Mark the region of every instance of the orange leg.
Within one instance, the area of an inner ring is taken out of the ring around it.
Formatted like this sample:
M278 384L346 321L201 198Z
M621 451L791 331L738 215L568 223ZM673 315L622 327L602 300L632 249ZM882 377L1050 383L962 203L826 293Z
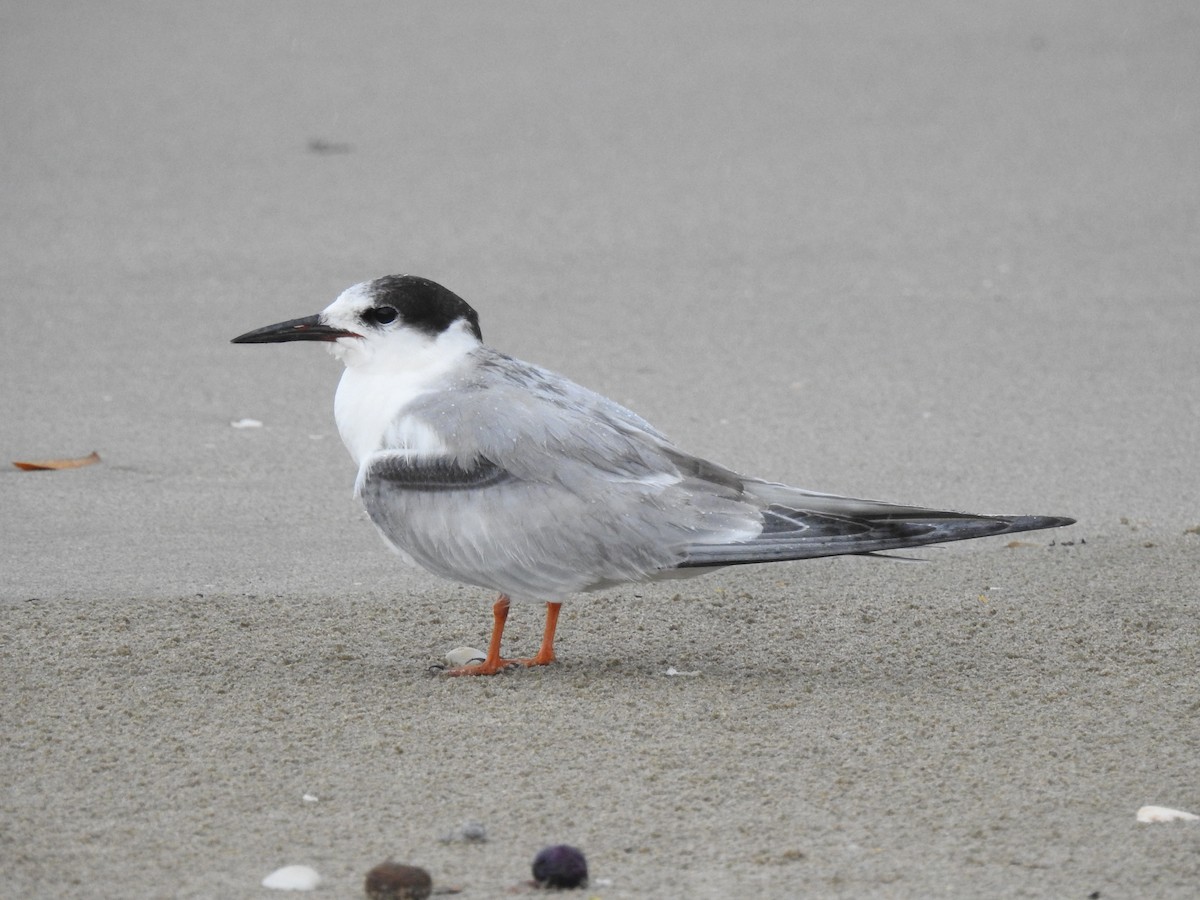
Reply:
M502 593L493 606L494 625L486 657L482 663L470 664L449 670L445 674L454 675L493 675L509 667L518 665L531 666L547 665L555 660L553 642L561 603L547 603L546 622L541 646L537 654L532 658L510 659L502 658L500 653L502 637L510 606L510 599Z
M553 644L561 603L547 603L546 617L543 638L538 652L534 657L521 661L524 665L530 666L546 665L556 660Z

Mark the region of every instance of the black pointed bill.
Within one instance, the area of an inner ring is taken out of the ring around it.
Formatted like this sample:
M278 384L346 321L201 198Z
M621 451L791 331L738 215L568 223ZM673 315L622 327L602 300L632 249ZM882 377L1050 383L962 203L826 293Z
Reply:
M231 343L271 343L297 341L334 341L342 337L362 337L354 332L332 327L323 323L318 315L312 315L267 326L247 332L232 339Z

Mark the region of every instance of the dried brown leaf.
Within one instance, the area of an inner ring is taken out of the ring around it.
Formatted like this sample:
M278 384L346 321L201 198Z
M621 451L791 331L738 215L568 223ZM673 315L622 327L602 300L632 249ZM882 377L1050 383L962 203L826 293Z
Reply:
M78 468L94 464L100 462L100 456L94 451L86 457L43 460L37 461L14 461L13 465L22 470L29 471L60 470Z

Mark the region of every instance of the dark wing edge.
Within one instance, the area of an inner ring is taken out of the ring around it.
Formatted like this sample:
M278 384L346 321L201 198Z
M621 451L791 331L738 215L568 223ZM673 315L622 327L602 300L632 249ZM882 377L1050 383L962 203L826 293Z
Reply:
M1033 516L986 516L879 504L871 514L843 514L773 505L764 510L763 532L752 541L715 545L697 544L687 547L679 568L722 566L806 559L840 555L863 554L1064 526L1074 524L1075 520L1067 517ZM870 501L851 501L865 506Z
M486 488L513 480L511 473L482 456L465 465L450 457L417 457L401 452L383 452L372 457L364 473L363 488L384 482L391 488L409 491L439 492Z

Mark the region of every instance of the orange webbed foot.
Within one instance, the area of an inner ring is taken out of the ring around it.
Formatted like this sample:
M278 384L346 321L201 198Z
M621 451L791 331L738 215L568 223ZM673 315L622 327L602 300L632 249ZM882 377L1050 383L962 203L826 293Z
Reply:
M485 661L463 665L447 670L444 674L453 676L494 675L507 670L520 667L529 667L549 665L555 661L553 654L548 658L544 658L540 653L534 657L524 658L502 658L492 662Z
M453 676L490 676L515 667L528 667L550 665L556 658L553 648L553 641L561 603L547 603L547 617L541 646L535 657L507 659L500 656L501 640L509 609L510 601L506 595L501 595L493 605L494 627L486 658L482 662L472 663L447 670L445 674Z

